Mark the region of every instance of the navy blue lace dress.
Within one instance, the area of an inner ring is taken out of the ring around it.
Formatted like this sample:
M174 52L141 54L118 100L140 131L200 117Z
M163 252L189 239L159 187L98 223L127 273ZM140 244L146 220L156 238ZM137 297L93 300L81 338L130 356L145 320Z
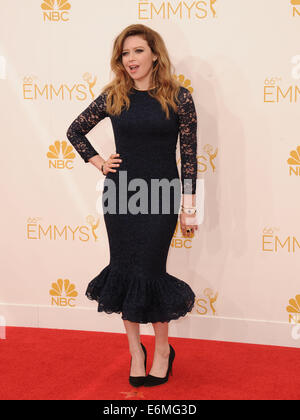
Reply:
M124 108L119 116L109 115L106 111L106 92L99 95L72 123L67 131L67 137L84 161L88 162L90 158L98 154L85 135L98 123L106 117L111 118L115 141L116 151L122 160L119 167L114 167L118 172L109 172L105 177L102 199L103 213L108 236L110 252L110 261L88 285L86 292L87 299L98 301L98 312L122 313L122 319L145 324L151 322L168 322L185 315L192 310L195 300L195 294L187 283L166 272L167 256L178 218L181 194L196 194L197 160L197 116L192 96L188 89L181 86L177 103L178 113L170 107L170 119L168 120L158 101L149 95L149 90L139 90L132 88L129 94L130 106L128 110ZM169 181L175 180L177 187L169 188L170 194L163 192L163 188L159 188L159 196L151 194L151 183L153 179L160 180L165 179ZM134 199L137 206L145 202L145 194L136 199L142 181L147 188L148 210L139 212L132 210ZM181 175L180 179L176 161L176 148L179 134L180 139ZM110 198L116 197L116 207L108 205ZM162 199L170 205L169 210L163 210ZM159 209L151 212L151 204ZM123 210L127 204L131 211ZM139 186L133 183L139 178Z

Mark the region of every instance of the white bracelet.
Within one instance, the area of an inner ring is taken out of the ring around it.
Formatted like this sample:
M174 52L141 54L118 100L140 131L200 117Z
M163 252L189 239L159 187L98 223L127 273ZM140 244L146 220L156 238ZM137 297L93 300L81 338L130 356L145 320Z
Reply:
M191 214L196 214L197 210L195 207L191 208L183 207L182 205L181 210L182 208L183 213L193 215Z

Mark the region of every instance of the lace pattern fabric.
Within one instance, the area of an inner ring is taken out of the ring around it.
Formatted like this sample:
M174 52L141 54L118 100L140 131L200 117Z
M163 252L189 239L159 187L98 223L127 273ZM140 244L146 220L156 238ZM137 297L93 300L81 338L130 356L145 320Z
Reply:
M197 115L193 99L191 93L186 89L181 89L179 96L180 99L178 108L179 124L180 147L181 163L182 194L196 194L197 164Z
M99 154L94 148L86 136L99 122L109 116L106 112L106 100L107 94L100 94L71 124L67 131L67 137L74 148L79 154L84 161L84 162L88 163L90 158L94 156Z
M179 127L178 127L180 142L181 171L182 193L187 194L196 194L197 164L197 115L192 95L188 89L181 87L178 97L178 113ZM98 96L72 123L68 129L67 133L67 137L75 149L87 164L90 158L99 154L92 145L86 136L90 130L102 120L109 116L106 112L106 103L107 93L103 93Z

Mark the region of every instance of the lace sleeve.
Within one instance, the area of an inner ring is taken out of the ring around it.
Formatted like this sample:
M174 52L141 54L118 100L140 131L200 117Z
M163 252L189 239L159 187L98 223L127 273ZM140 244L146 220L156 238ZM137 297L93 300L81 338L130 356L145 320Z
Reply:
M197 116L193 99L189 90L183 87L182 87L178 96L179 100L178 112L179 122L180 147L181 163L181 173L182 193L187 194L196 194L197 164Z
M94 148L87 138L86 135L95 125L108 116L106 112L106 100L107 94L103 93L98 96L72 123L69 127L66 134L68 139L75 149L86 163L88 163L90 158L94 156L99 154Z

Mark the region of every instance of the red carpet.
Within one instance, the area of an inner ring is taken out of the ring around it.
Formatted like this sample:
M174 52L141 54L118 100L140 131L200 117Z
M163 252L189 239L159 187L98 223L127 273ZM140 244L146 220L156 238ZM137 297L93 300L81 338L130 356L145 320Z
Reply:
M0 400L107 400L234 400L238 399L247 400L300 400L300 350L292 348L175 338L170 337L169 341L175 349L176 353L173 368L174 376L170 376L168 383L152 388L133 388L128 381L130 358L127 338L125 334L46 329L8 327L6 340L0 340L1 354L1 375ZM142 342L146 346L149 356L147 363L147 374L150 369L153 357L154 336L142 336Z

